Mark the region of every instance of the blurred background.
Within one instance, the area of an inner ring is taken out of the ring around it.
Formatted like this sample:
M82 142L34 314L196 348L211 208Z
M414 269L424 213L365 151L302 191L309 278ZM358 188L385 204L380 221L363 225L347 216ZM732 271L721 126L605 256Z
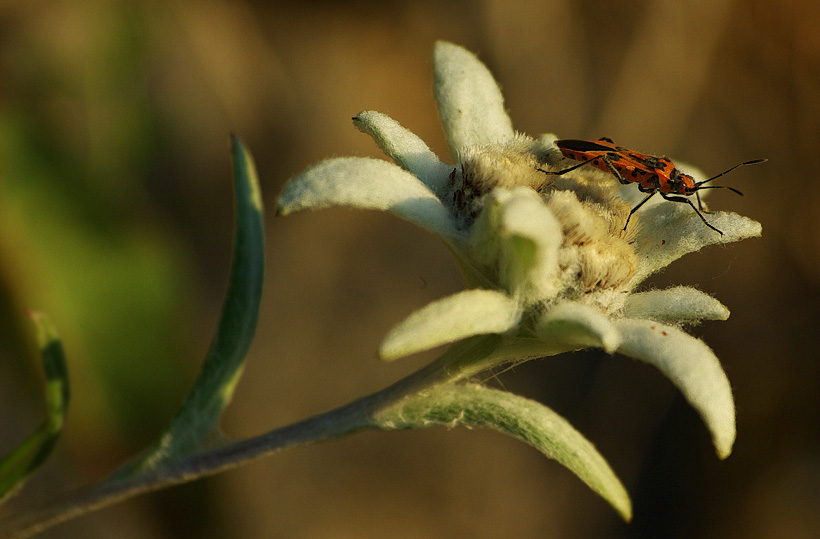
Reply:
M762 221L764 237L689 255L649 282L650 287L689 284L712 294L732 309L732 318L691 329L717 352L732 382L738 409L738 437L732 457L718 462L704 426L668 381L646 365L592 351L535 361L499 376L498 384L555 408L596 444L632 493L635 517L628 525L573 475L523 444L492 432L459 429L364 434L268 457L223 475L121 503L50 530L45 537L224 538L424 537L805 538L820 536L820 357L817 332L820 312L820 189L816 162L820 139L820 4L812 0L546 1L204 1L2 0L0 12L0 452L8 451L43 419L40 373L24 308L45 310L61 331L69 357L74 394L67 427L53 459L3 511L13 511L101 479L160 433L190 387L217 321L228 273L231 239L229 132L240 134L256 157L268 209L268 271L258 335L223 429L230 437L249 436L318 413L384 386L424 364L432 354L385 365L374 354L383 334L411 311L460 288L459 276L444 247L434 237L385 214L337 209L276 219L270 210L285 180L326 156L380 156L371 139L355 130L349 118L367 108L387 113L447 156L432 94L431 50L436 39L451 40L477 53L499 79L516 129L535 135L551 131L565 138L610 138L636 150L673 156L715 173L744 160L766 157L769 164L737 170L725 181L747 196L714 191L710 204Z

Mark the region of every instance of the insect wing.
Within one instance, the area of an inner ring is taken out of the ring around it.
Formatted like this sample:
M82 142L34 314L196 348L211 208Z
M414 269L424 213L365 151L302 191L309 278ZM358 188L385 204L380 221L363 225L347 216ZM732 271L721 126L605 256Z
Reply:
M593 141L577 139L562 139L554 141L564 157L580 163L586 163L593 167L608 173L612 172L611 166L622 159L621 153L624 149L617 146L608 139L604 139L597 141Z
M608 140L593 141L576 139L561 139L555 141L554 144L563 151L566 150L573 153L582 154L587 154L591 157L598 153L603 153L615 150L616 151L620 149Z

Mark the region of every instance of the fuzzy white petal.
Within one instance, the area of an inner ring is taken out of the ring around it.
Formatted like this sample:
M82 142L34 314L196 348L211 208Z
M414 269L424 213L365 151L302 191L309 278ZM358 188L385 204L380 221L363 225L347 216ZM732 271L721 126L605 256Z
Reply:
M385 114L374 111L363 111L353 118L355 126L361 131L371 136L382 150L400 166L414 174L434 192L441 198L449 185L449 175L454 168L442 162L419 137Z
M285 187L277 202L277 214L284 215L306 209L319 209L334 206L346 206L364 209L386 210L437 234L446 240L456 237L458 233L448 208L443 205L433 192L414 175L391 163L378 159L350 157L325 160L292 179Z
M597 309L592 307L574 302L564 302L547 311L537 322L535 326L536 333L540 339L546 342L565 343L567 348L578 349L589 347L599 347L610 353L614 352L621 343L620 334L606 315Z
M552 296L559 290L558 273L558 251L564 239L560 224L536 193L530 189L520 187L509 190L497 189L488 196L482 213L474 226L471 241L476 258L483 260L498 271L497 280L512 294L517 295L523 299L534 298L539 301Z
M623 315L628 318L647 319L670 323L679 323L696 322L702 320L727 320L731 312L722 303L705 293L693 288L680 286L662 290L655 290L630 294L627 299L624 308Z
M504 333L516 327L519 321L521 312L517 302L505 294L496 291L475 289L461 292L436 301L416 311L390 331L380 346L379 354L382 359L391 360L476 335L496 333Z
M621 335L622 343L618 348L618 352L656 366L677 386L689 403L697 410L711 432L713 443L720 458L725 458L730 454L736 435L734 402L729 382L716 356L703 342L675 328L644 320L622 319L614 322Z
M719 212L705 215L708 222L723 232L722 235L706 226L689 205L669 202L651 207L641 215L641 227L635 239L635 247L639 264L632 281L637 284L653 273L662 269L675 260L687 254L713 244L725 244L747 238L760 236L762 232L761 224L751 219L732 213Z
M502 95L497 83L488 69L474 54L459 46L448 42L440 41L435 44L434 55L434 93L438 106L440 119L443 125L453 159L458 162L462 147L502 142L513 138L514 132L511 121L505 109Z

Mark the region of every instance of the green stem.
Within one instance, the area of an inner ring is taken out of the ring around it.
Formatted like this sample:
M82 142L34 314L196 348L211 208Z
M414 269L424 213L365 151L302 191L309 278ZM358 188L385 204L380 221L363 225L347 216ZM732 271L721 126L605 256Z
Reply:
M492 356L501 340L499 336L490 335L471 338L454 345L435 361L382 390L335 409L261 435L197 454L179 461L168 463L156 469L142 472L130 477L113 479L77 492L31 512L10 518L0 525L0 538L12 537L19 538L28 537L62 522L138 495L212 475L234 468L258 458L284 449L337 438L366 429L381 429L380 425L374 418L377 414L404 399L437 385L452 383L481 371L487 366L486 359Z

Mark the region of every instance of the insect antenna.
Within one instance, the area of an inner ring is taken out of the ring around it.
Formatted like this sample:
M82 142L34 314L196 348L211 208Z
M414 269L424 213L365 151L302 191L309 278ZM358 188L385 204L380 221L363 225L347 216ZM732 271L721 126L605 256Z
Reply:
M730 168L719 174L705 180L696 183L696 189L708 188L725 187L723 186L708 186L702 187L704 184L724 175L742 166L750 165L755 164L762 163L767 161L767 159L758 159L740 163ZM735 190L736 189L728 188L740 194L740 192Z
M732 187L728 186L700 186L700 184L696 184L698 185L696 190L707 189L716 189L721 188L728 189L742 196L744 194L743 193L736 189Z

